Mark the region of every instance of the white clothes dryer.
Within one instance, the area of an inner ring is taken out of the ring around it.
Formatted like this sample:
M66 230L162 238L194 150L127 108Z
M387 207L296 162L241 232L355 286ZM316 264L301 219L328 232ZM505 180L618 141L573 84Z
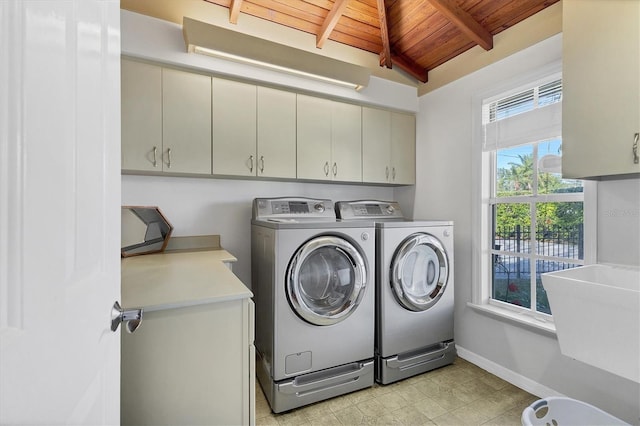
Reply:
M256 323L257 378L272 409L278 413L346 393L372 386L374 382L374 301L375 229L373 222L336 222L334 204L329 200L289 197L272 199L260 198L254 200L252 227L252 289L255 301Z
M404 219L398 202L372 201L336 202L336 214L344 221L374 220L376 229L376 299L375 342L376 382L387 384L452 363L456 356L453 331L454 321L454 304L453 221L421 221Z

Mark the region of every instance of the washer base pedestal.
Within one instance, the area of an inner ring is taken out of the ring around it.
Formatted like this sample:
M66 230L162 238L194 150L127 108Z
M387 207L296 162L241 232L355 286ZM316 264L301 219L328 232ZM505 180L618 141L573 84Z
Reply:
M384 358L376 354L376 382L383 384L389 384L419 374L453 363L457 354L455 347L454 341L451 340L417 350Z
M371 359L342 365L311 373L303 374L292 378L274 382L269 372L268 367L258 354L258 360L256 364L257 378L273 412L279 413L320 401L373 386L374 382L374 360Z

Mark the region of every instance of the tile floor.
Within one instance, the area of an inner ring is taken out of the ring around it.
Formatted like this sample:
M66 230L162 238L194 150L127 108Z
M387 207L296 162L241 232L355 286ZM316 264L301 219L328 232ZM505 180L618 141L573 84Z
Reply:
M451 365L385 386L378 385L356 392L313 404L280 414L273 414L260 387L256 383L256 425L315 425L328 426L381 424L386 425L521 425L521 412L538 398L458 357L455 362Z

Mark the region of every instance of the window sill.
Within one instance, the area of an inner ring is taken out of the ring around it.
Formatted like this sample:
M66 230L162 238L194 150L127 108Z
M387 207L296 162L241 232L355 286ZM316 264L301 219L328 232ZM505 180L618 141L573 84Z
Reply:
M556 329L554 323L541 318L537 318L526 312L516 311L501 307L488 304L476 304L468 302L467 305L474 310L478 312L492 317L501 320L515 324L522 327L554 337L556 337Z

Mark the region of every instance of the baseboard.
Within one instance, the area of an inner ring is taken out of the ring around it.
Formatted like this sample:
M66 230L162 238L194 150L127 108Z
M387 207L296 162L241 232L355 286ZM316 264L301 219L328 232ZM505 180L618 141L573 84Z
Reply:
M456 344L457 353L459 357L469 362L522 389L538 397L543 398L554 396L566 396L558 392L504 367L496 363L474 353Z

